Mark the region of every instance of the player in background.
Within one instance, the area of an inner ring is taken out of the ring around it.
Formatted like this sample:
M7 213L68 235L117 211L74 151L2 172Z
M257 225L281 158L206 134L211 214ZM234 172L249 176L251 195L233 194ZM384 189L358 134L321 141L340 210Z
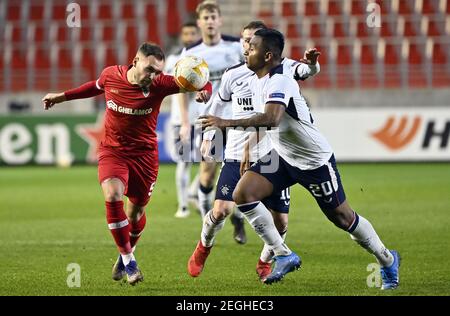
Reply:
M213 86L213 96L217 93L220 84L221 78L226 69L237 64L243 60L241 44L239 38L221 34L222 19L219 6L213 1L203 1L196 7L197 23L201 31L202 39L182 52L182 56L189 55L193 55L201 57L207 62L210 72L210 80ZM202 219L211 208L211 203L213 199L213 192L217 163L213 162L201 161L199 171L200 179L200 183L198 191L198 201ZM191 127L197 120L199 115L208 113L210 102L206 105L197 103L194 99L188 99L188 95L180 95L180 106L181 121L180 136L181 140L187 143L190 139ZM234 239L239 243L245 243L246 239L244 227L244 220L242 215L237 209L231 219L234 226ZM200 145L199 138L196 142ZM219 152L219 156L223 153Z
M225 224L225 219L232 211L235 206L232 195L241 175L240 168L243 152L250 149L245 146L248 139L255 132L239 130L227 130L225 156L217 185L213 209L208 212L205 216L200 240L188 263L188 271L191 276L198 277L202 271L206 260L214 244L215 237ZM241 63L228 69L223 76L219 90L214 99L209 114L224 118L248 118L259 112L263 112L264 108L252 102L252 93L249 87L249 82L254 74L245 63ZM289 205L290 205L289 188L279 192L275 192L269 197L265 199L264 203L271 212L278 232L284 240L287 233ZM284 57L282 63L286 72L292 77L299 81L304 80L320 72L320 66L317 60L320 53L314 49L310 49L305 52L305 57L302 63ZM268 245L265 244L255 269L261 281L270 274L273 254ZM242 29L242 43L244 52L248 49L249 42L257 30L268 28L262 21L252 21ZM248 161L255 162L271 150L270 140L264 136L261 141L253 147ZM211 157L209 150L213 145L213 134L222 132L213 130L204 133L204 139L202 145L202 155Z
M269 212L261 201L271 195L273 191L281 190L294 184L298 183L305 187L314 197L327 218L339 228L349 233L351 238L376 257L381 266L382 289L393 289L398 286L400 258L397 251L387 249L382 242L369 221L354 211L347 202L331 146L315 126L304 99L299 91L297 83L289 76L285 74L281 62L281 56L284 46L284 36L276 30L260 30L255 33L245 54L248 67L256 73L250 82L251 91L255 94L254 101L265 106L264 112L247 119L225 120L213 116L204 117L203 126L215 126L219 128L236 127L271 127L266 133L270 139L275 152L279 158L279 166L272 172L267 172L263 157L245 173L239 182L233 195L234 200L250 222L256 221ZM285 257L275 257L275 266L273 272L266 279L266 283L276 282L296 267ZM258 231L259 235L273 235L265 238L278 238L278 244L283 240L273 232L267 232L268 223L259 223Z
M174 217L181 218L189 217L188 200L189 196L193 195L197 196L198 184L198 175L193 181L190 188L191 169L192 163L195 159L194 140L193 141L194 131L194 126L192 123L190 126L191 137L189 142L181 142L180 135L181 123L179 98L178 95L170 96L171 102L170 122L174 137L174 143L172 155L177 164L176 169L176 175L175 179L177 191L178 207ZM196 23L192 22L187 22L181 27L180 38L180 42L183 47L175 53L168 56L166 61L165 72L171 75L173 74L176 62L180 59L182 50L196 42L200 39L200 32ZM197 115L197 109L191 106L188 111L195 111L190 116ZM190 194L191 190L195 190L194 194Z
M162 73L165 57L161 47L151 43L142 43L131 65L117 65L104 68L98 80L88 82L77 88L59 93L49 93L42 100L46 111L58 103L70 100L91 97L105 93L106 109L104 123L105 132L99 148L98 163L98 176L105 200L107 223L120 253L112 272L112 279L119 281L126 275L128 282L133 285L144 279L133 253L146 223L145 207L149 201L156 182L158 170L158 154L156 124L162 100L168 95L184 92L177 85L173 77ZM208 83L197 95L198 100L205 102L209 99L212 84ZM125 210L123 199L124 195L128 197L127 206Z

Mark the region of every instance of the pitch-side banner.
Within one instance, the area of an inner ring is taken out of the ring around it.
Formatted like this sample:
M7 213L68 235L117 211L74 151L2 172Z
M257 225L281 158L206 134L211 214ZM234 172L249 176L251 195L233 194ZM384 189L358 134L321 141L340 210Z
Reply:
M403 108L356 109L352 108L338 109L312 109L312 115L321 132L325 135L335 152L338 161L450 161L450 106L446 107L422 108L413 107Z

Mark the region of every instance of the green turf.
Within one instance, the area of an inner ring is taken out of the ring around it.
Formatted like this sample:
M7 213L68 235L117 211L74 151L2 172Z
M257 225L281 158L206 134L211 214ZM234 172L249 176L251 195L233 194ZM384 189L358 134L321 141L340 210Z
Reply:
M95 167L74 167L67 169L35 167L0 168L0 295L277 295L450 295L450 166L446 164L342 164L340 168L348 199L353 208L370 220L387 246L399 250L403 259L401 269L401 285L398 290L387 293L367 286L366 280L370 273L365 268L376 260L363 250L344 233L327 221L306 191L299 187L292 190L292 203L287 243L303 257L303 266L300 271L290 274L280 283L267 287L258 281L254 269L262 244L247 224L248 243L242 246L235 243L232 238L231 224L227 224L219 236L202 275L194 280L186 274L186 263L198 240L201 228L200 218L195 212L187 219L175 219L176 199L174 180L174 166L162 165L148 213L147 226L136 253L146 281L134 287L112 281L109 273L117 253L105 222L102 195L98 185ZM69 288L65 282L69 274L65 269L72 262L81 266L81 288Z

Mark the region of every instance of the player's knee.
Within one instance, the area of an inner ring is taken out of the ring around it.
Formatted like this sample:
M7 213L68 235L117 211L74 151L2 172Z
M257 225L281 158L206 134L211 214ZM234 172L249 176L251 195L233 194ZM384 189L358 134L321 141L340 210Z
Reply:
M353 219L353 214L349 214L348 212L344 212L336 210L335 210L332 215L328 217L334 224L334 225L343 230L347 231L350 226L352 225Z
M234 191L233 194L233 199L238 205L252 202L257 201L257 199L248 188L245 188L238 185Z
M118 191L109 191L105 193L105 200L108 202L113 202L122 201L122 194Z
M216 200L214 204L214 208L213 212L216 219L221 220L229 216L233 210L234 203L229 201L217 200Z

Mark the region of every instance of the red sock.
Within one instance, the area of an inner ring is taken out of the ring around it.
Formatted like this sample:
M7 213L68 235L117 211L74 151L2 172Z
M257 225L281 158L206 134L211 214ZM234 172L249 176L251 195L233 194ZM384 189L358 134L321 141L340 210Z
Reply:
M137 222L134 222L130 221L130 243L132 248L136 245L143 231L146 224L146 216L145 211Z
M130 230L130 226L124 211L123 201L118 201L114 202L105 202L106 206L106 215L108 226L112 234L116 244L121 254L128 254L132 252L132 248L130 244L130 238L129 234Z

